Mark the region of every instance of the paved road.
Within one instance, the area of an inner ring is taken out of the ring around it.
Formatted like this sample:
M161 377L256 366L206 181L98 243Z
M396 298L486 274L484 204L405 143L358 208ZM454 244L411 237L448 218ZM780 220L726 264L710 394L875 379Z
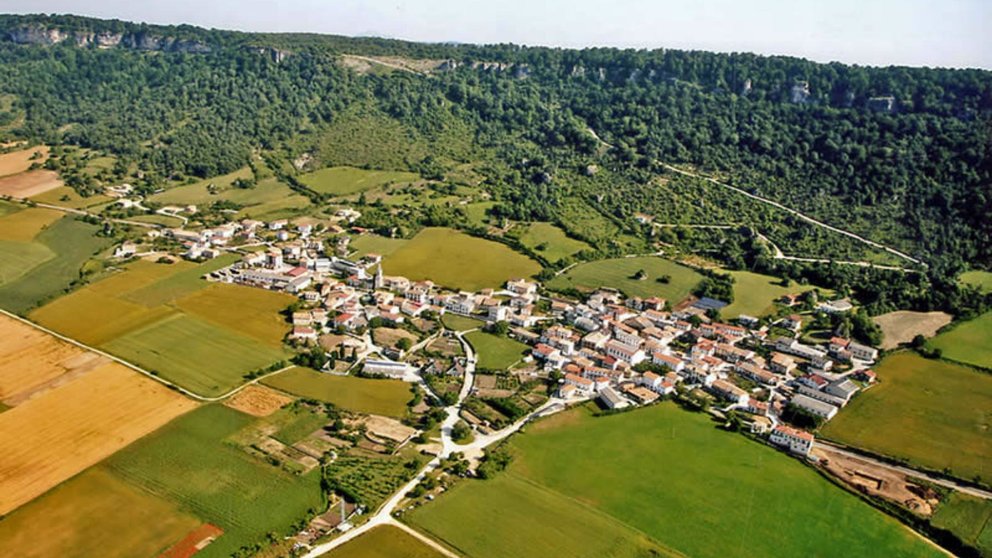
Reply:
M851 238L868 245L885 251L898 257L919 265L926 266L925 263L902 252L863 237L851 232L832 226L782 204L774 201L748 192L744 190L697 173L686 171L665 163L660 163L664 168L683 175L702 179L719 186L739 193L762 203L778 208L814 225Z
M841 447L826 441L818 440L814 444L829 452L834 452L871 463L874 465L913 477L922 479L975 497L992 500L992 491L986 490L965 485L921 471L904 466L894 465L863 454L853 449Z

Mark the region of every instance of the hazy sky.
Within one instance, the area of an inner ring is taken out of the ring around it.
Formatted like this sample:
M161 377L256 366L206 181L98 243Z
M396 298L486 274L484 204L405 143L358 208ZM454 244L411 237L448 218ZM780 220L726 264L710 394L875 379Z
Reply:
M260 31L302 31L354 35L372 35L421 41L500 42L571 47L602 46L697 49L795 55L818 60L880 65L975 67L992 68L992 0L551 0L293 0L0 0L0 13L71 13L154 23L188 23L208 27Z

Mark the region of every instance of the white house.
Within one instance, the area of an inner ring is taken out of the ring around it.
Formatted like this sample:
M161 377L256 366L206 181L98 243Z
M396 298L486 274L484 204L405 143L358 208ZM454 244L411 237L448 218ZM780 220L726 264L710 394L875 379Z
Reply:
M813 446L815 438L812 434L784 425L779 425L774 428L770 437L770 441L779 446L787 448L790 451L804 456L808 456Z

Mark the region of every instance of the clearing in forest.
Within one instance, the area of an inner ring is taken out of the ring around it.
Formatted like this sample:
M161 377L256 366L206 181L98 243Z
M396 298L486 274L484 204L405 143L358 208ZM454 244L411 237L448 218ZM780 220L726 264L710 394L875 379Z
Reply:
M884 335L881 348L887 350L896 348L901 344L911 342L916 335L922 335L929 338L935 335L939 329L950 323L952 316L944 312L936 312L896 311L874 317L873 321L880 327Z
M548 289L561 290L573 288L583 291L591 291L601 287L618 289L628 296L649 297L655 296L665 299L674 304L687 297L703 277L694 270L667 259L653 256L618 258L582 263L547 283ZM643 270L645 274L639 278L638 273Z

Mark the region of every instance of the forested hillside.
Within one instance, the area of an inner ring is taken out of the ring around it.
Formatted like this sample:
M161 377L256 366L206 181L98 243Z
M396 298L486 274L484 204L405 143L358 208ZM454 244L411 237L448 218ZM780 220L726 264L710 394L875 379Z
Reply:
M0 128L0 136L88 147L117 155L121 171L133 162L142 170L138 187L149 191L192 177L211 177L245 166L253 153L262 153L284 180L292 183L302 154L307 168L336 164L412 170L440 178L462 163L473 163L497 202L494 213L508 218L561 221L569 232L607 251L620 232L641 237L654 234L631 223L636 212L648 213L662 222L732 222L758 227L776 242L817 256L862 259L864 250L758 208L713 202L706 187L665 170L663 163L694 169L905 252L928 263L946 281L965 267L992 268L992 73L987 71L865 67L814 63L794 58L665 50L567 50L511 46L437 45L313 35L251 34L182 27L159 27L65 16L0 16ZM390 57L431 61L422 71L376 66L376 71L358 71L341 63L342 55ZM725 259L741 258L754 248L741 238L711 239ZM82 192L92 187L93 177L63 169L70 183ZM586 215L594 215L603 226L583 228Z

